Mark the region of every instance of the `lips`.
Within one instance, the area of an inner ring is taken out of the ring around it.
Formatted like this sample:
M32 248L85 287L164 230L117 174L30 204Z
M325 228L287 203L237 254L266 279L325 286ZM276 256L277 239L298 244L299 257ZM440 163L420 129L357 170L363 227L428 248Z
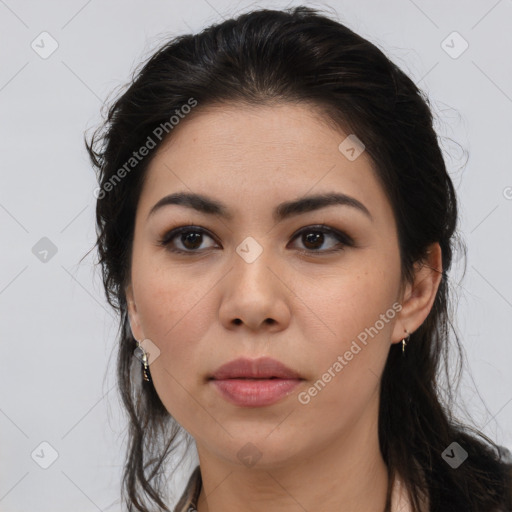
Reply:
M265 357L254 360L243 358L237 359L226 364L217 369L209 378L210 385L217 390L225 400L239 407L263 407L272 405L287 397L304 380L299 374L278 361L270 358Z
M300 375L277 360L267 357L263 357L258 359L253 360L245 358L240 358L227 363L218 368L211 376L210 379L220 380L233 379L270 379L274 378L279 379L301 379Z

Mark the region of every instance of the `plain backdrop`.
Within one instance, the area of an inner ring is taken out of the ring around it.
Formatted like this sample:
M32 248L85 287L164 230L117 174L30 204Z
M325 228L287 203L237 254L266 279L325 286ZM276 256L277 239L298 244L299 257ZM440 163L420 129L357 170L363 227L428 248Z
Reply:
M79 261L94 246L95 177L84 148L83 133L99 124L101 106L114 89L126 83L135 67L165 40L258 7L286 8L302 2L253 2L222 0L54 1L0 0L0 220L2 245L0 271L0 511L7 512L120 511L119 497L126 425L116 392L115 367L116 319L105 301L94 253ZM470 370L462 382L460 403L468 408L475 426L502 445L512 448L512 264L512 59L512 0L385 0L336 0L303 4L334 10L339 20L380 47L430 96L447 163L461 202L461 233L468 247L467 273L461 282L460 254L451 279L457 293L457 322ZM193 457L173 484L175 501L194 463Z

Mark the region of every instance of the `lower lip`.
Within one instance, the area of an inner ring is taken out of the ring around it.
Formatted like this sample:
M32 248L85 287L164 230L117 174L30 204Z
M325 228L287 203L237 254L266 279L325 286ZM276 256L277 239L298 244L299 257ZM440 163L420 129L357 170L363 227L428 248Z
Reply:
M302 380L299 379L225 379L223 380L211 380L212 383L225 399L234 404L243 407L259 407L274 404L290 393Z

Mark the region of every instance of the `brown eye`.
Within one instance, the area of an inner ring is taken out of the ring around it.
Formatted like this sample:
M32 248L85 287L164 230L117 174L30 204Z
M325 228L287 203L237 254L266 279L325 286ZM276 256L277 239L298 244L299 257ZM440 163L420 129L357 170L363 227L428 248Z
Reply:
M184 245L186 249L197 249L201 244L202 239L203 235L202 233L194 232L187 232L181 234L180 238L180 242Z
M300 238L305 248L304 252L316 252L320 253L331 252L342 250L346 246L353 246L353 240L348 235L333 229L326 226L311 226L301 230L294 238L294 240ZM321 249L329 239L337 241L337 243L331 243L329 247Z
M201 228L192 226L186 226L172 230L163 237L158 243L172 252L183 253L199 253L205 248L200 249L204 241L205 237L214 240L211 236L207 234L205 230ZM211 247L206 247L206 249L211 248Z
M324 225L312 226L304 228L293 237L292 240L301 239L304 248L299 250L306 253L312 254L316 253L321 254L326 253L330 253L342 250L346 247L355 245L353 239L344 233ZM205 229L194 226L184 226L169 231L158 243L170 251L175 253L188 254L201 253L208 249L214 249L214 245L202 247L205 242L205 239L209 239L216 243L211 235L207 233Z
M304 232L302 235L305 245L309 249L318 249L324 244L325 234L320 232Z

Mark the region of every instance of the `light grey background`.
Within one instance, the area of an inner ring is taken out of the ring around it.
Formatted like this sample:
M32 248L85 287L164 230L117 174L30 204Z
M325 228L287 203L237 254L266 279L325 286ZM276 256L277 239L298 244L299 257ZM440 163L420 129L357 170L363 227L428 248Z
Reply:
M158 0L102 2L98 0L48 1L0 0L0 144L1 158L0 215L2 242L0 273L1 354L0 389L0 508L2 512L118 511L125 422L117 398L115 386L115 319L104 299L98 270L93 271L93 254L78 262L94 244L94 176L83 145L83 132L98 125L102 103L112 91L127 82L133 69L168 37L199 30L206 25L257 7L288 7L302 2L252 2L221 0L164 1ZM512 289L512 61L511 0L452 1L398 0L333 0L329 3L309 2L310 6L331 6L341 21L379 46L427 92L432 100L447 161L461 201L461 229L468 246L468 271L461 284L459 271L451 275L458 291L457 321L471 371L460 389L476 426L501 444L512 448ZM43 52L40 33L46 31L58 42L58 49L45 60L31 48L33 40ZM45 250L36 245L45 236L58 250L43 263L33 252ZM179 494L189 470L185 468L174 496ZM52 448L59 456L46 470L39 466L51 461ZM465 40L469 46L461 55Z

